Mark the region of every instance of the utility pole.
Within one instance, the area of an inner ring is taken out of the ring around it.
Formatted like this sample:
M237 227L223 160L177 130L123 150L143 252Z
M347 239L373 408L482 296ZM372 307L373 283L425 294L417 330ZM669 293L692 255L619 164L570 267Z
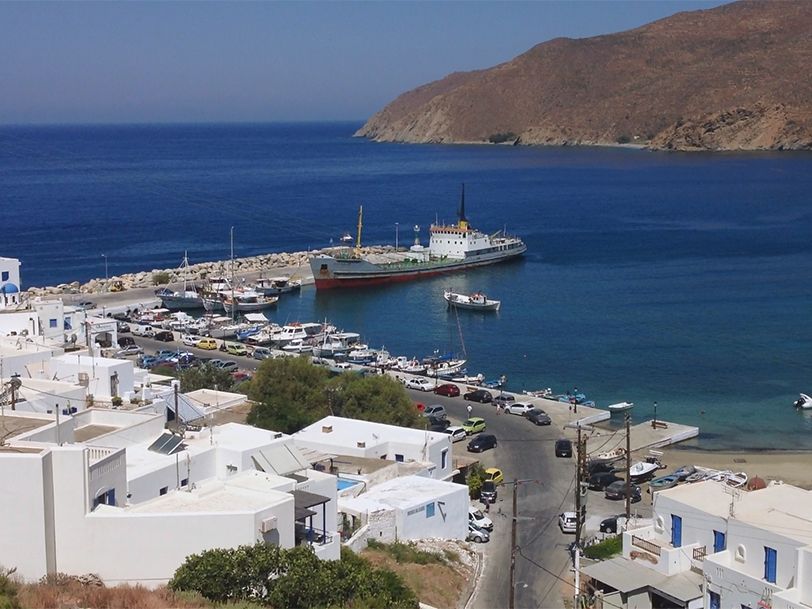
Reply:
M631 508L631 462L630 439L630 423L631 417L629 413L627 412L624 417L625 421L626 441L626 488L625 507L626 523L625 527L628 528L628 523L630 518Z
M574 597L575 607L579 607L580 599L580 555L583 529L583 525L585 521L585 496L584 492L586 483L584 480L586 471L586 438L582 436L582 431L579 424L577 430L576 497L576 536L574 547L573 561L574 565L575 590Z
M514 478L513 487L511 542L510 571L510 576L509 609L514 609L515 605L515 560L517 541L517 496L519 481Z
M174 425L175 429L179 429L180 425L179 414L179 398L178 394L179 388L179 382L174 382L174 410L175 418Z

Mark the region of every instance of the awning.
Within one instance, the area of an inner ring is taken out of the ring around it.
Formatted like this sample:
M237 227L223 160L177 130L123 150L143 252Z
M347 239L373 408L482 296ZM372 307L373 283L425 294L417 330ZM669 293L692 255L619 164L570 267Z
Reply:
M302 508L295 505L295 511L294 516L296 521L303 520L306 518L317 514L317 512L307 508Z
M581 573L617 590L624 593L647 588L656 594L666 596L677 602L687 603L703 596L702 587L703 577L692 571L687 571L670 576L666 576L628 559L621 557L616 557L611 559L597 562L581 568Z
M325 504L331 500L329 497L324 496L301 490L294 490L290 492L294 497L296 509L301 508L310 508L317 505Z

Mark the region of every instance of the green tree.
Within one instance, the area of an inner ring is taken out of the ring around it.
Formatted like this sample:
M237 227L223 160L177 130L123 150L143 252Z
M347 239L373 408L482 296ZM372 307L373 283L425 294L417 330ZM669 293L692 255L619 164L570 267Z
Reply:
M183 392L189 392L201 389L214 389L215 387L219 390L228 391L235 385L235 381L230 372L215 367L208 364L186 369L178 373L178 377L181 383L180 390Z
M479 498L482 486L485 479L485 472L483 466L479 463L473 463L468 469L466 479L469 489L469 496L474 499Z
M425 426L425 421L400 383L388 376L362 376L354 374L343 374L332 380L329 387L333 397L332 411L337 416L379 422L398 426L419 428Z

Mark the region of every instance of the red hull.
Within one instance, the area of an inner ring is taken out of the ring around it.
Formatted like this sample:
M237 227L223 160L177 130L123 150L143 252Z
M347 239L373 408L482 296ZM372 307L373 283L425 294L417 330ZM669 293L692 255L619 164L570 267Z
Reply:
M355 279L351 278L343 279L323 279L315 278L315 285L317 289L351 288L409 281L454 272L458 272L467 268L473 268L473 265L469 267L432 271L388 275L377 277L361 278Z

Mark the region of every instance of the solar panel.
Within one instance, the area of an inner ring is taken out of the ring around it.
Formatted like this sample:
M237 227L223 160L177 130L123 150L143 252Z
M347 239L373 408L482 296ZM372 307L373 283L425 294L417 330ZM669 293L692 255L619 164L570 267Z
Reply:
M165 432L155 441L148 447L148 450L162 454L169 455L173 454L186 447L182 443L184 439L180 436L169 432Z

